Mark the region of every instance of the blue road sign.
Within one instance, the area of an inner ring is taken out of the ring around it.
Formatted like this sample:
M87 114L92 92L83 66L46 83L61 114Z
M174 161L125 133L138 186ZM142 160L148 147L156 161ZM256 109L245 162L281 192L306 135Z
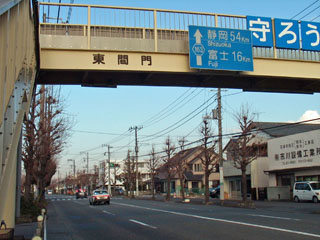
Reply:
M299 29L299 25L298 21L294 20L280 19L274 19L275 29L276 48L293 49L299 49L300 47Z
M196 26L189 26L189 52L190 68L223 70L244 71L253 71L253 62L252 51L251 32L247 30L219 28Z
M272 20L271 18L263 17L251 16L247 16L247 29L251 31L252 31L253 39L252 38L253 44L253 46L269 47L273 47L273 35L272 24Z
M314 22L307 22L303 21L301 22L302 48L303 50L320 51L320 23Z

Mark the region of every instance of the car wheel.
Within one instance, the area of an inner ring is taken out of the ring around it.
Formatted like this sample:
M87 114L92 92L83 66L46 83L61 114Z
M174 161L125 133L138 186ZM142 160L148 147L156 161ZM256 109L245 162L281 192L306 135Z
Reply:
M313 200L314 203L318 203L318 199L315 195L312 200Z
M110 204L110 201L108 201L106 202L104 203L108 205Z
M299 198L296 196L294 198L295 203L296 202L300 202Z

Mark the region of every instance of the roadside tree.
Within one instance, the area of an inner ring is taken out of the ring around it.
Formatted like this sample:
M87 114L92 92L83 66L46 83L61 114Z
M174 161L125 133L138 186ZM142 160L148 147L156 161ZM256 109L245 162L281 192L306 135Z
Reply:
M175 146L169 136L168 136L166 140L165 141L165 145L164 150L166 154L166 156L164 159L164 164L167 180L167 189L166 200L168 201L170 200L171 190L171 180L172 178L175 174L175 167L172 161L172 156L175 151Z
M260 155L264 155L266 148L265 144L261 144L258 137L256 139L256 135L251 132L251 127L255 116L256 115L249 110L248 106L242 106L239 111L235 116L238 123L241 131L240 135L235 138L231 141L231 151L230 155L233 162L234 167L241 170L241 176L242 199L245 205L247 202L247 179L246 174L247 166L253 162Z
M203 119L203 120L202 124L200 128L200 132L203 136L202 141L202 150L199 156L200 159L204 168L205 184L205 204L208 204L209 200L209 180L210 174L216 171L218 162L219 160L218 154L216 152L216 141L211 141L210 143L209 138L213 137L212 136L212 132L207 119Z
M157 172L157 170L159 166L160 160L155 151L155 149L154 144L150 153L150 157L148 161L148 168L150 176L151 181L151 185L152 199L155 199L155 176Z

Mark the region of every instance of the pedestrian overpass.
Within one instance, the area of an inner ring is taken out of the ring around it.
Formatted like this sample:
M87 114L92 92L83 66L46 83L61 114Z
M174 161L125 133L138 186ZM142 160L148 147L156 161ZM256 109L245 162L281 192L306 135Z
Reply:
M66 84L99 87L116 87L120 85L151 86L175 86L237 88L246 91L259 91L309 93L320 92L320 52L257 47L253 47L254 71L250 72L243 71L203 70L189 68L188 25L242 29L246 29L246 17L220 14L151 9L87 5L42 3L30 5L30 0L5 0L0 3L0 60L0 177L0 221L5 220L8 227L14 227L15 206L16 190L17 176L21 147L21 136L22 122L28 111L35 84Z

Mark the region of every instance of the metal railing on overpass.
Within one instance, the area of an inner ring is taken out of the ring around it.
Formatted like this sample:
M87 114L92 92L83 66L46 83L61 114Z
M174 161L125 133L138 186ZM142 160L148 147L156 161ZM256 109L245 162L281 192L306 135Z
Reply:
M247 23L246 16L231 15L212 13L202 13L186 11L178 11L157 9L118 7L94 5L71 4L39 3L40 15L40 40L42 48L51 48L107 50L180 53L189 53L188 40L188 25L229 28L236 29L247 29ZM320 56L319 52L261 47L253 47L253 57L260 58L287 59L292 60L311 61L320 62ZM66 35L70 40L66 40Z

